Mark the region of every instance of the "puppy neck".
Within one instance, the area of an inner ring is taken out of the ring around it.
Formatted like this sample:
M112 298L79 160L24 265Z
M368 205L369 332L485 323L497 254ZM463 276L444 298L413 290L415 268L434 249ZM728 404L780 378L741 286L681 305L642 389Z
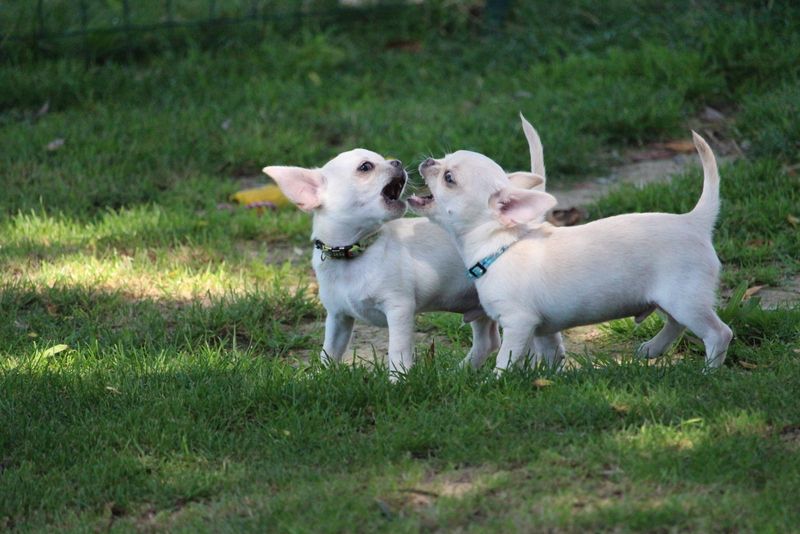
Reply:
M459 236L456 236L465 266L470 266L488 256L497 252L500 248L509 246L531 232L531 228L523 225L511 228L506 227L495 221L488 221L466 231Z
M334 218L322 213L315 213L312 223L312 232L311 239L321 241L329 246L335 247L351 245L380 230L383 222L374 222L358 221Z

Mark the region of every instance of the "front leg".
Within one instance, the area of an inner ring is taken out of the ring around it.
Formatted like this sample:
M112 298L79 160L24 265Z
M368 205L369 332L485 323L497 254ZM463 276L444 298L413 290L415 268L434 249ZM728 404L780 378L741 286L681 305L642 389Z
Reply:
M389 333L389 364L390 380L395 382L413 366L414 353L414 309L405 307L389 309L386 314Z
M559 371L563 370L563 366L565 353L565 349L563 345L561 333L559 332L554 334L535 336L533 340L534 350L537 356L537 360L544 358L548 366L554 370Z
M492 352L498 349L500 345L500 338L497 323L482 313L481 316L469 323L472 330L472 346L466 358L461 362L460 366L464 367L469 366L477 370Z
M340 362L349 343L352 333L354 322L354 318L344 314L335 314L329 312L326 318L325 333L323 348L320 356L323 363L328 364L336 362Z
M501 318L501 324L503 327L502 343L499 350L496 361L495 374L499 376L505 371L513 366L522 358L526 358L529 354L531 341L533 334L537 325L530 318L522 316L511 318ZM538 364L538 358L534 355L533 365Z

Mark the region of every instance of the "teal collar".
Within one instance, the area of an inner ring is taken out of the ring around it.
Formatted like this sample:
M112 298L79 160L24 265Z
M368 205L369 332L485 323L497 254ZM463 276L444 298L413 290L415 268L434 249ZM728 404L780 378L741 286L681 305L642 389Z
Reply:
M477 279L483 276L487 271L489 266L493 263L507 250L515 243L510 244L502 247L494 253L485 257L466 270L467 276L473 279Z
M321 260L324 261L328 258L335 259L352 259L360 256L373 243L377 240L379 234L377 232L351 245L332 247L319 240L314 240L314 247L321 251Z

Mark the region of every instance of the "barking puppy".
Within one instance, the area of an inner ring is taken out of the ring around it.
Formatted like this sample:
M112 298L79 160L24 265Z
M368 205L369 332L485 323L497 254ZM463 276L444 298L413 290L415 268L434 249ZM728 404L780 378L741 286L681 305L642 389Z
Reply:
M522 190L512 185L501 168L485 155L460 150L439 160L427 159L419 168L433 195L428 198L411 197L410 204L449 231L469 272L473 274L483 307L504 329L502 345L497 357L497 372L501 372L529 353L531 336L557 332L566 328L630 316L645 316L657 307L667 315L666 324L658 334L639 348L639 355L652 358L661 354L687 327L703 339L708 369L722 365L733 333L714 313L720 264L712 244L712 234L719 207L719 177L715 157L706 142L694 132L694 142L703 165L704 177L703 193L693 211L685 214L647 213L620 215L573 227L554 227L546 223L530 226L556 204L555 198L543 192ZM533 364L549 356L534 346Z
M327 311L324 342L321 357L324 362L340 361L349 344L355 319L377 326L389 326L389 367L393 381L413 365L414 333L414 318L417 313L428 311L448 311L462 313L472 329L473 343L465 361L477 366L500 346L497 324L483 313L474 284L461 270L458 252L443 229L426 218L401 218L406 210L406 203L400 199L408 177L399 160L387 160L370 150L356 149L338 155L319 169L278 166L265 167L263 171L274 179L286 196L301 209L313 215L312 235L315 245L312 263L319 285L320 298ZM534 129L523 117L523 125L530 150L534 169L544 171L541 143ZM515 173L507 177L521 187L543 187L543 177L529 173Z

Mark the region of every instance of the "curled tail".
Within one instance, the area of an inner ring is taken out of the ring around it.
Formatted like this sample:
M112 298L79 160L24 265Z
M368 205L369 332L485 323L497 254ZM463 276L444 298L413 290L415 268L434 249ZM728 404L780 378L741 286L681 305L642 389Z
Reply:
M700 135L693 131L693 137L694 143L700 157L704 174L704 181L702 193L698 202L690 214L696 218L702 220L707 226L712 231L719 211L720 202L719 199L719 185L720 179L715 158L711 149L707 143Z
M520 117L522 124L523 130L529 146L531 162L531 171L545 179L545 167L543 155L543 147L539 135L531 124L530 124L520 112ZM540 186L544 190L544 183Z

